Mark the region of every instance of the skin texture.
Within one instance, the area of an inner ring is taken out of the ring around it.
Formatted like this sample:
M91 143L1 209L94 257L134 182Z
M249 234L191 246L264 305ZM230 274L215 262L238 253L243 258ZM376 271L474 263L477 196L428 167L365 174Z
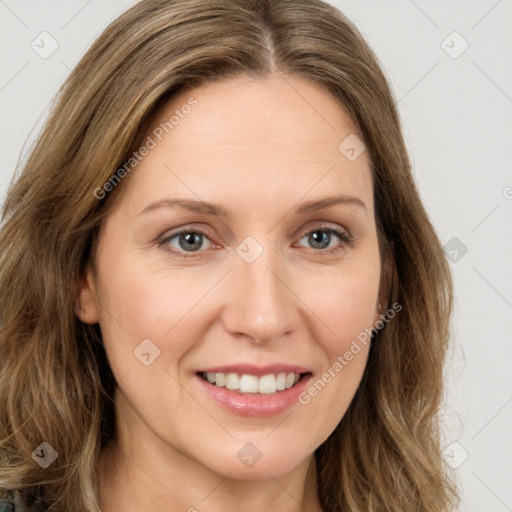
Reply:
M367 345L306 405L296 403L279 415L265 418L236 415L212 401L194 376L199 368L249 362L261 366L273 363L299 364L311 370L314 382L346 352L359 333L379 319L377 304L380 268L370 168L367 152L350 162L337 147L350 134L359 133L340 103L320 86L299 77L273 75L265 80L239 76L180 94L160 111L152 130L193 97L199 102L146 156L128 178L102 230L94 260L81 285L79 317L86 323L100 323L107 354L119 386L115 398L119 438L104 452L99 470L102 512L125 511L279 511L320 510L315 490L314 451L339 424L360 382L367 359ZM140 214L151 202L173 198L200 200L221 205L231 213L226 218L165 206ZM366 208L348 203L300 214L295 212L303 202L316 200L341 193L359 198ZM149 366L142 365L133 352L144 339L150 339L160 350L160 356ZM235 250L248 235L256 240L264 252L249 264ZM198 229L205 233L198 250L185 252L176 233ZM255 465L247 468L235 455L249 441L263 454ZM352 245L320 231L315 243L307 233L328 227L351 235ZM330 255L325 249L338 249Z

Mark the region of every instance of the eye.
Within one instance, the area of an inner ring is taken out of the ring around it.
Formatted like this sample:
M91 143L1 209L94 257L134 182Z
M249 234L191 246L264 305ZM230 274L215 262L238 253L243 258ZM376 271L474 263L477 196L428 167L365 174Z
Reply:
M194 230L190 229L179 232L165 238L160 241L160 244L171 248L171 251L181 253L182 256L186 257L191 256L196 256L193 254L185 254L188 253L192 253L199 252L201 248L204 248L204 243L206 239L211 247L211 243L205 233L199 230L195 229Z
M329 253L333 253L340 249L345 245L351 246L353 240L348 234L327 226L321 226L307 232L300 240L306 240L314 249L323 250Z
M196 257L200 255L201 249L207 249L212 247L213 245L206 233L199 229L188 229L166 236L159 241L159 245L164 247L166 250L184 257ZM320 226L305 233L299 241L305 240L318 252L332 254L342 249L344 245L351 246L354 241L349 234L327 226Z

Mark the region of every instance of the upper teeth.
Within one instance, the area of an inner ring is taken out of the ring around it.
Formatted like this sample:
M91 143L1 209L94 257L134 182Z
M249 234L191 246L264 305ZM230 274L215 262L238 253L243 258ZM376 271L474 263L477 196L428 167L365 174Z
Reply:
M247 374L238 375L237 373L219 373L210 372L202 374L210 383L220 387L225 387L229 390L237 390L241 393L257 393L268 394L290 388L300 379L300 375L295 373L288 373L270 374L260 377Z

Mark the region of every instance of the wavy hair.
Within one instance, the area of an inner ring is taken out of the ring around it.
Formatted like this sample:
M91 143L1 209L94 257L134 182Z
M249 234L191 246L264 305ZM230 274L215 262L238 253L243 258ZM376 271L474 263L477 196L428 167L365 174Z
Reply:
M143 0L111 23L76 66L60 90L46 122L4 203L0 236L0 492L8 493L25 509L97 511L97 465L101 451L115 434L113 394L116 384L103 349L99 327L83 324L76 316L77 284L94 253L98 233L123 182L99 201L93 192L109 180L140 143L146 127L166 101L186 89L241 74L264 77L273 73L294 75L312 80L332 92L361 130L370 159L382 270L379 297L384 309L397 301L404 309L373 337L368 361L360 386L342 421L315 453L317 465L317 487L321 505L326 512L449 511L458 503L457 489L442 459L439 415L443 400L443 367L449 339L449 323L453 299L452 280L444 253L415 186L394 97L376 57L354 25L332 6L320 0ZM30 454L45 440L58 452L57 462L42 470Z

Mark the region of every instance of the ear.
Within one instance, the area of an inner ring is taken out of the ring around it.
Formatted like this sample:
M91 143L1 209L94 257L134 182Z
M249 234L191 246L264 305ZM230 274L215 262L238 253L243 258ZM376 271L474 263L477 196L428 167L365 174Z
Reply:
M395 245L393 241L386 242L384 244L381 260L381 277L379 287L378 300L377 300L375 321L380 319L380 315L385 313L390 306L391 296L393 288L396 287L396 282L397 276L395 259L394 255L395 249Z
M78 283L77 300L75 306L75 313L82 322L92 325L98 323L99 319L99 303L97 295L97 290L94 273L90 265L88 265L84 273L80 278Z

